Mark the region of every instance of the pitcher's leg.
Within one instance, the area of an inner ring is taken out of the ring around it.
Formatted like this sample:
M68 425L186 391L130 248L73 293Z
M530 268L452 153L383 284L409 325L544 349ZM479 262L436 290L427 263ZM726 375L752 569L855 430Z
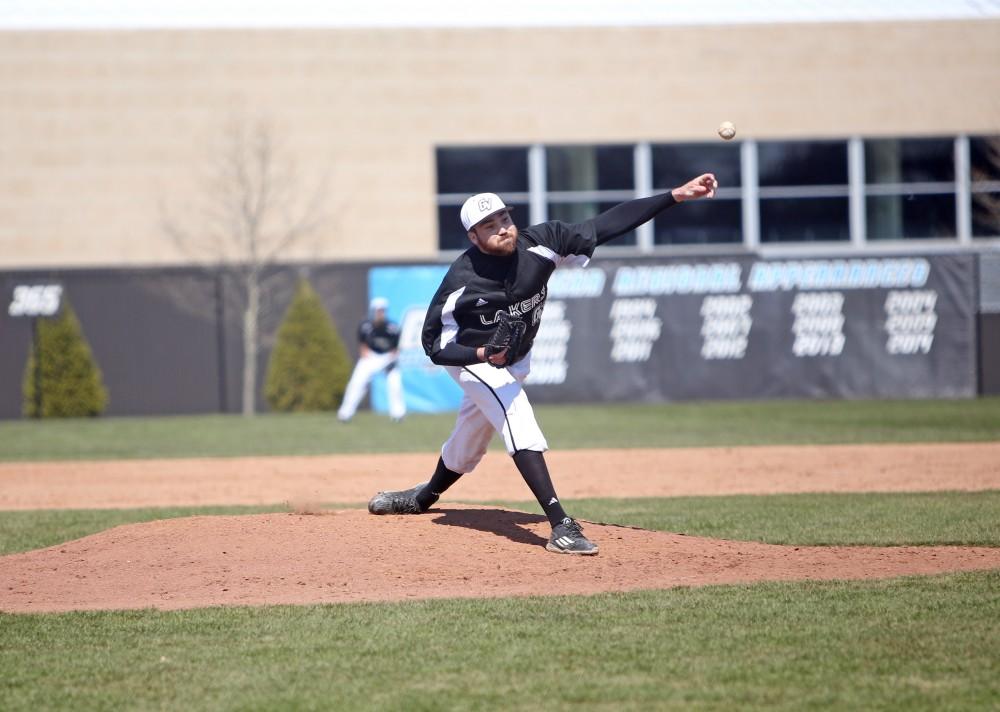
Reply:
M524 480L542 508L551 525L555 526L567 518L566 514L556 494L544 457L543 453L531 450L521 450L513 455L513 460Z
M475 401L466 395L461 402L453 431L441 448L441 459L445 466L454 472L467 473L473 471L486 452L494 431L493 426L481 411Z
M545 548L556 553L593 555L598 553L598 547L584 536L580 525L565 513L557 495L545 462L543 453L547 448L547 444L534 416L533 410L517 376L509 379L495 378L488 382L493 374L487 372L478 374L470 369L464 369L460 383L468 399L476 403L480 410L502 436L516 466L552 525L552 534Z
M531 450L542 452L548 449L546 440L538 425L531 405L519 381L512 379L508 382L491 384L467 368L462 370L458 380L467 398L474 403L496 431L502 435L508 454L512 455L521 450Z
M463 473L453 471L445 466L443 459L439 457L436 469L430 480L416 495L416 500L422 511L429 509L440 497L447 490L461 478Z
M417 514L427 511L439 498L448 489L465 473L474 469L486 451L493 432L492 426L470 399L463 398L452 434L444 445L435 470L430 481L419 484L408 490L379 492L369 502L369 511L374 514Z

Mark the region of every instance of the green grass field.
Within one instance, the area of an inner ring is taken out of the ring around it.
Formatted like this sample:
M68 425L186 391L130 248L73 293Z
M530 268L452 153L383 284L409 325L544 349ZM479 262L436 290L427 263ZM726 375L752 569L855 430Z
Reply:
M1000 441L1000 398L954 401L815 401L605 405L539 406L535 411L551 446L555 449L758 445ZM332 414L261 415L249 420L238 416L201 416L0 422L0 459L9 461L259 455L306 455L339 453L435 451L448 436L454 423L454 414L410 416L401 425L364 411L348 424L340 424Z
M0 710L323 710L634 709L773 710L827 709L980 710L1000 707L1000 571L866 582L779 583L568 597L208 609L172 612L142 611L0 616ZM1000 440L1000 400L962 402L701 404L667 406L540 408L540 418L554 447L670 446ZM839 494L575 500L571 511L582 518L691 534L790 544L970 544L1000 547L1000 490L974 493ZM0 424L0 460L293 454L366 451L388 432L395 451L433 451L451 427L451 417L413 417L398 427L369 415L345 427L326 416L177 418ZM187 515L281 510L275 507L0 512L0 555L46 546L125 523ZM533 502L496 503L537 512Z
M172 710L493 710L497 709L612 710L794 710L813 709L994 710L1000 693L996 642L1000 633L1000 572L854 583L765 584L573 597L258 608L216 608L182 612L112 612L2 617L0 702L5 710L167 709Z

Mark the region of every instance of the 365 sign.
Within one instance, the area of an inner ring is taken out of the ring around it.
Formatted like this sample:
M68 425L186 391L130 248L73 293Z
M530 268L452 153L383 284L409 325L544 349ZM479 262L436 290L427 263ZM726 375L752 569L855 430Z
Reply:
M32 352L35 360L34 375L34 394L35 408L34 417L39 418L43 415L42 364L44 357L39 336L39 318L54 317L61 307L63 288L60 284L35 284L33 285L18 285L14 287L12 299L8 307L8 314L12 317L28 317L32 319Z
M8 308L8 314L12 317L51 317L58 313L61 303L63 287L57 284L44 284L40 285L18 285L14 287L13 296Z

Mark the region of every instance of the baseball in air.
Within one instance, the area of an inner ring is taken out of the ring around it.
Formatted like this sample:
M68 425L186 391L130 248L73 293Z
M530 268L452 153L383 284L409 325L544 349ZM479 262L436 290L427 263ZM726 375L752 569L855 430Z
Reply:
M722 139L727 140L734 138L736 131L734 124L729 121L723 121L718 128L718 134Z

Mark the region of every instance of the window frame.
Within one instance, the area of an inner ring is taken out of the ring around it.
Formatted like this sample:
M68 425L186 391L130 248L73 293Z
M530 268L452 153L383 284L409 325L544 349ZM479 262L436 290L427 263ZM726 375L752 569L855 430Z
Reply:
M973 196L980 192L1000 193L1000 180L974 181L971 174L970 135L955 136L900 136L899 140L935 138L953 140L954 181L883 183L867 183L865 176L865 141L891 137L821 137L793 140L822 142L847 141L847 185L759 185L758 142L753 138L739 139L741 186L721 186L717 200L739 200L742 220L740 241L728 243L655 243L654 220L636 229L636 245L605 244L600 251L609 256L631 256L641 254L721 254L752 253L768 256L807 254L817 252L894 252L918 250L930 252L1000 245L1000 235L973 235ZM435 161L439 149L520 149L527 152L528 192L503 193L504 200L529 209L517 211L519 224L534 224L548 220L549 205L582 202L618 202L653 195L653 146L696 144L704 141L658 141L654 142L584 144L572 143L498 145L443 145L435 147ZM849 205L848 241L833 241L761 243L761 201L771 198L817 198L846 197ZM631 146L633 150L633 189L548 191L547 183L546 151L549 147L590 146ZM869 239L866 202L872 197L908 194L953 196L955 202L954 237L907 236L902 238ZM456 215L468 193L438 193L435 200L436 208L453 207ZM438 251L443 257L457 254L457 250L440 249L441 231L438 223ZM1000 136L975 136L976 140L996 138Z

